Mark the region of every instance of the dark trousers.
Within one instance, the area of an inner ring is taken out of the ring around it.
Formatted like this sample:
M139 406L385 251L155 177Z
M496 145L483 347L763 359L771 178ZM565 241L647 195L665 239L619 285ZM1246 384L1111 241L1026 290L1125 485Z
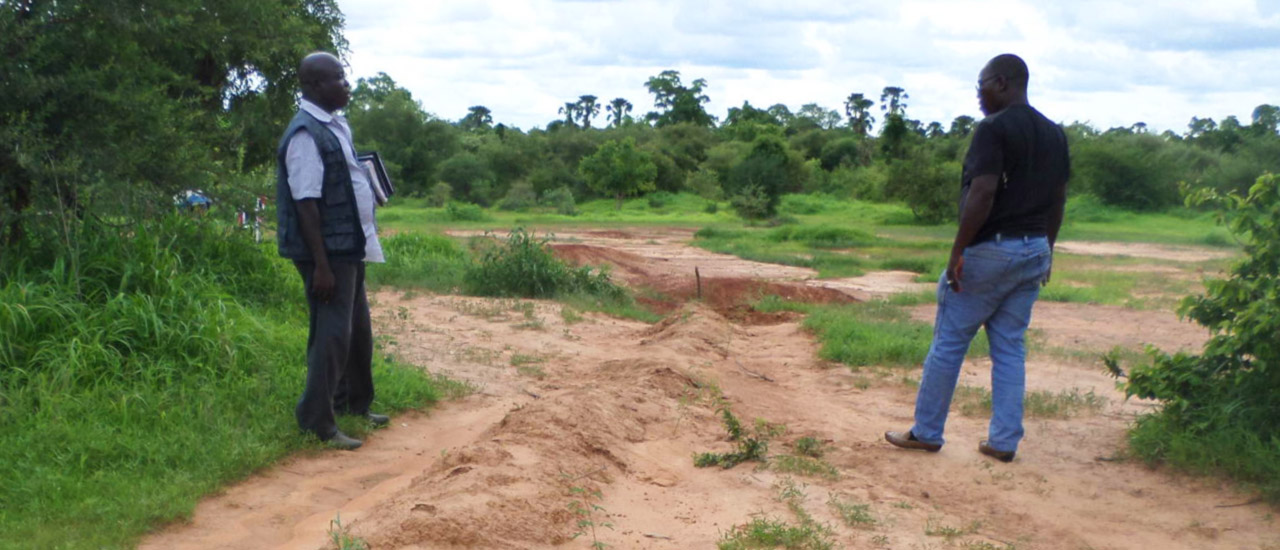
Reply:
M302 277L307 294L310 322L306 356L307 372L305 389L294 411L300 428L325 440L332 438L338 430L334 413L361 415L366 414L374 397L371 365L373 346L369 307L365 289L365 264L361 261L330 262L335 281L333 297L326 303L318 301L310 293L315 263L296 261L295 265Z

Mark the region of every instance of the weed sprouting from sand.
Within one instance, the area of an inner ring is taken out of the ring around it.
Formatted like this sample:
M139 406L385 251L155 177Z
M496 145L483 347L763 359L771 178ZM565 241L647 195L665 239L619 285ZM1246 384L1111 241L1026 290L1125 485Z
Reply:
M694 456L694 463L696 467L718 466L728 469L747 461L766 462L769 440L785 432L785 427L758 419L753 430L749 433L743 427L727 405L723 405L720 409L730 440L735 442L735 450L727 453L700 453Z
M361 538L349 533L349 525L343 525L339 512L330 523L328 533L333 546L334 550L369 550L368 543Z

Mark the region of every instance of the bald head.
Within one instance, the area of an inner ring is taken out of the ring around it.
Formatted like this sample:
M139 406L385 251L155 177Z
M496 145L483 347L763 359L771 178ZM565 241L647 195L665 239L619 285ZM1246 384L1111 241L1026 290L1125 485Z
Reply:
M350 99L350 87L341 61L329 52L315 52L304 57L300 64L298 74L304 98L329 112L345 107Z
M1012 54L1002 54L991 59L980 72L978 82L978 95L980 107L984 114L990 115L1000 111L1011 105L1027 103L1027 87L1029 79L1029 73L1026 63L1019 57Z
M1019 56L1012 54L1001 54L991 59L986 66L991 76L999 75L1004 77L1011 86L1019 88L1026 91L1029 79L1029 72L1026 64Z

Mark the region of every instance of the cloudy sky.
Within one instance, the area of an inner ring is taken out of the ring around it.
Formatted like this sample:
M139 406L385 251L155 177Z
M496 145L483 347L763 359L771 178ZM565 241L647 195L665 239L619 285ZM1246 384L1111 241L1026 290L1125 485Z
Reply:
M1233 114L1247 124L1255 105L1280 103L1280 0L1033 1L749 0L338 0L346 16L352 77L367 77L383 71L412 93L430 114L456 121L477 103L491 109L495 121L529 130L558 118L557 108L583 94L630 99L638 116L654 108L644 81L666 69L678 70L686 83L700 77L708 80L709 112L723 119L727 109L747 101L761 109L780 102L795 110L807 102L843 112L843 100L853 91L878 99L885 85L905 87L910 118L948 123L958 115L979 116L973 87L984 61L1004 51L1020 54L1031 68L1031 103L1055 121L1085 121L1102 128L1145 122L1155 131L1184 131L1191 116L1222 118Z

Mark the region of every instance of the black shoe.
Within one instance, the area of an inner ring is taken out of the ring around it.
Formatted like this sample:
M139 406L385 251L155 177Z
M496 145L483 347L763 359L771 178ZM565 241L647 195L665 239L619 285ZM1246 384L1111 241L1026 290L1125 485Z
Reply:
M325 441L326 445L342 450L355 450L362 446L362 441L350 437L340 431L339 431Z
M980 443L978 448L981 453L1006 463L1013 461L1016 453L1015 451L1001 451L989 446L987 440L982 440Z
M939 452L943 445L938 444L933 444L924 442L917 439L912 432L891 432L885 432L885 439L892 444L902 448L924 450L930 452Z
M367 413L363 416L375 427L382 427L388 425L390 421L390 417L386 415L371 413Z

